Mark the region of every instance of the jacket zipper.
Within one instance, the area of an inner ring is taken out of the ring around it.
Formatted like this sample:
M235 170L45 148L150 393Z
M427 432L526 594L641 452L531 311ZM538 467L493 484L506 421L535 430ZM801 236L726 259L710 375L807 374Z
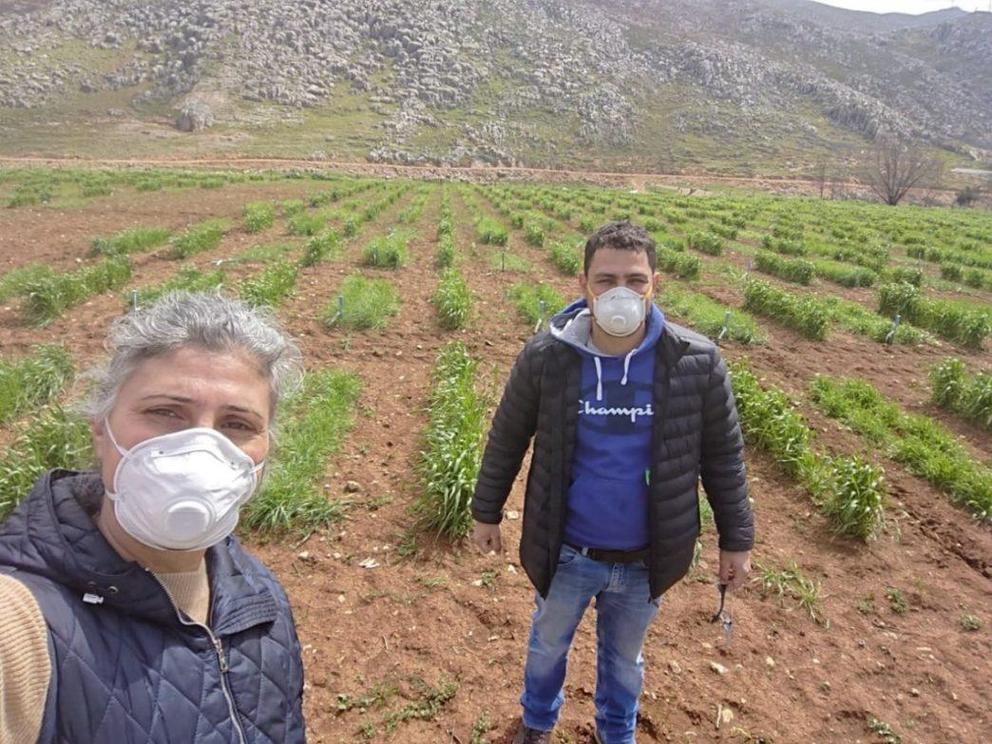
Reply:
M221 675L221 685L228 708L231 719L237 733L240 744L247 744L246 736L233 700L233 696L228 686L228 680L229 664L225 656L222 641L207 625L195 622L189 622L183 616L168 589L155 574L149 571L149 573L163 589L169 600L181 624L190 627L197 627L203 630L208 636L214 648L218 660L218 664ZM212 614L213 596L211 595L208 617Z

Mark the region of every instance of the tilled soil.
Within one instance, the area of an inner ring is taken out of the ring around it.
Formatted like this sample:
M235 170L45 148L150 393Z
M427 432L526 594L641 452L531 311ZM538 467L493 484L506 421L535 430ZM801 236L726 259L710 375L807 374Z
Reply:
M754 349L727 343L723 353L730 359L747 358L761 376L792 394L817 433L817 450L861 454L885 466L891 497L886 531L868 546L835 536L808 496L759 452L747 452L758 530L754 560L773 569L795 565L821 587L816 620L791 597L764 596L757 581L727 602L735 623L731 640L709 620L719 600L714 585L716 535L707 531L700 566L668 594L645 647L646 675L638 741L709 742L882 742L868 727L873 717L888 724L907 742L982 742L992 729L989 711L992 610L992 532L928 485L814 410L805 395L815 372L861 376L912 411L937 417L987 463L992 457L988 434L929 405L925 380L927 367L953 351L978 368L990 369L989 354L948 347L891 348L839 332L820 345L766 321L769 343ZM441 331L430 302L438 277L433 264L440 194L433 194L418 225L409 265L395 272L360 269L395 281L403 296L402 310L383 333L328 330L319 318L370 237L392 228L409 194L347 242L342 258L302 270L295 294L278 312L302 346L310 369L332 366L356 372L364 382L355 428L325 474L326 492L349 503L344 522L307 540L243 538L279 576L293 601L307 668L306 712L311 742L509 742L515 726L533 593L517 559L525 466L508 503L503 556L481 556L467 544L449 544L418 532L409 508L420 492L416 473L433 361L446 342L459 337L482 362L480 376L497 399L510 366L530 332L504 297L516 281L545 281L576 295L576 279L558 276L543 251L529 247L515 231L509 249L532 262L532 273L516 275L490 269L491 246L476 245L465 207L453 193L461 267L477 300L468 331ZM40 259L65 269L84 256L91 238L135 225L177 227L212 216L238 217L245 202L300 197L319 185L252 185L95 199L82 207L0 210L0 266L9 267ZM109 322L124 309L121 294L108 292L39 330L25 325L15 304L0 309L0 343L5 358L19 356L36 342L63 341L81 367L98 361ZM579 629L571 658L557 742L590 742L595 682L595 613L591 609ZM282 222L259 237L234 229L217 249L194 259L202 267L259 243L288 239ZM158 252L135 258L134 287L163 280L179 266ZM960 624L964 614L978 617L982 628L969 633ZM375 569L358 565L371 557Z

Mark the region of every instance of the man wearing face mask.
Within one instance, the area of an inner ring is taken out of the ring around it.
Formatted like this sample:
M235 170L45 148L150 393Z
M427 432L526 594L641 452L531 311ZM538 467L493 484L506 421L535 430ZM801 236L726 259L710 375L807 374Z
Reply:
M634 743L638 700L643 682L642 645L665 592L683 577L690 566L699 529L698 482L701 477L720 535L719 583L732 590L740 587L749 572L754 529L746 488L742 438L727 371L713 342L667 320L652 301L657 284L654 241L646 231L625 221L604 225L586 242L584 272L579 281L584 297L551 319L549 331L532 338L516 361L493 421L472 504L475 543L485 552L501 551L501 513L532 437L535 449L526 486L520 560L537 591L524 675L523 716L513 744L548 744L562 704L567 656L577 624L593 599L597 613L596 738L603 744Z
M270 448L270 434L279 399L297 387L302 371L300 351L269 314L222 295L175 293L115 321L110 336L110 364L95 373L96 384L86 407L99 467L83 472L56 470L42 474L30 494L6 494L22 501L0 526L0 744L70 743L75 744L304 744L302 657L288 598L276 578L243 548L233 534L241 509L255 492Z

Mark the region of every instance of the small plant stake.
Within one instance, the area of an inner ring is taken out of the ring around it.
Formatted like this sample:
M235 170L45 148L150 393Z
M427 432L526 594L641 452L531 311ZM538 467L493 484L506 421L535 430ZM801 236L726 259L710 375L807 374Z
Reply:
M720 330L716 340L718 346L729 331L730 320L732 315L730 311L726 311L723 326Z
M337 310L334 316L330 319L329 325L333 325L344 316L344 298L342 294L337 297Z
M137 310L139 306L139 294L137 290L132 290L131 294L131 298L132 310Z
M897 313L894 318L892 327L886 335L884 340L886 344L892 344L895 339L896 333L901 321L901 316Z
M534 333L536 333L540 330L543 325L545 321L546 303L544 299L539 299L539 318L535 326Z

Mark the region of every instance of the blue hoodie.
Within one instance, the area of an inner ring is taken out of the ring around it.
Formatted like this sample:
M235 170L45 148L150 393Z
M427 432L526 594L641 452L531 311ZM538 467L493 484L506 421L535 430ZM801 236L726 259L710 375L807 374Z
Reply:
M654 409L654 349L666 321L660 309L654 304L647 320L645 338L639 346L623 357L605 355L591 345L592 316L584 300L579 300L554 317L549 326L554 338L575 348L582 356L581 388L575 450L566 508L565 541L581 547L626 551L644 549L649 543L647 509Z

